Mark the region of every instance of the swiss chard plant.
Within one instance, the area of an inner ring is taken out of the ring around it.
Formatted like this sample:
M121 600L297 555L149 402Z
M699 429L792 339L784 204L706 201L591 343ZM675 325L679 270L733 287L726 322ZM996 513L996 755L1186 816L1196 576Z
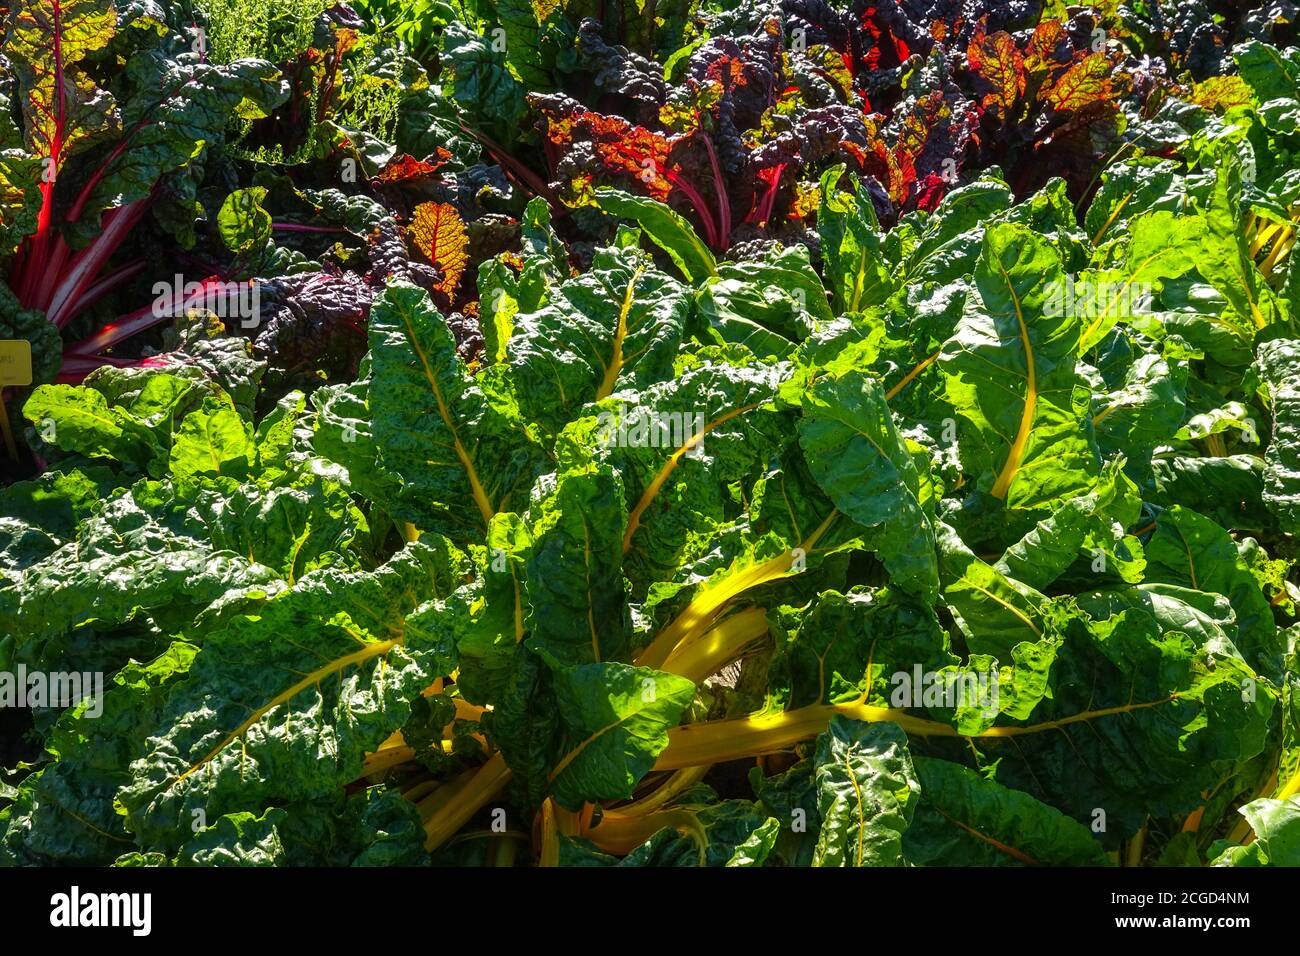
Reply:
M387 276L401 275L436 291L449 306L473 239L492 254L501 246L494 233L509 230L509 185L459 144L433 145L437 124L422 106L429 84L423 69L394 42L361 31L362 23L345 4L310 11L298 27L246 46L278 61L235 56L243 47L179 5L119 7L110 1L20 3L9 8L0 53L0 339L26 339L31 345L33 382L77 383L97 367L170 367L194 358L167 350L174 320L195 309L217 313L231 336L244 336L269 367L275 392L326 376L351 377L364 348L366 310ZM11 414L1 415L10 462L22 443L11 399L26 394L5 387ZM223 350L243 350L234 337Z
M801 0L770 4L610 5L604 20L581 4L449 4L434 13L444 60L428 79L396 48L377 81L401 87L387 139L348 123L352 11L329 7L302 55L214 67L185 45L186 26L87 6L46 95L22 64L22 30L50 30L25 6L3 49L18 84L0 125L0 214L14 254L4 337L47 338L99 317L89 292L132 263L93 249L120 224L194 238L186 255L217 255L221 281L258 281L266 316L250 335L202 308L147 321L159 354L123 356L116 326L85 330L20 406L38 473L0 489L0 706L18 674L76 674L104 686L73 701L22 689L30 723L0 779L0 865L1081 866L1300 865L1300 586L1299 174L1300 62L1281 20L1206 19L1226 57L1207 74L1160 27L1171 4L1065 10L1061 4L878 3L835 7ZM191 98L126 109L152 65L189 85L251 71L257 82L173 165L154 119ZM48 99L60 130L97 103L95 136L34 141ZM312 144L290 162L264 164L259 141L287 128ZM292 118L303 103L325 104L312 133ZM42 256L79 280L28 277ZM43 149L73 170L41 183Z
M1078 199L1106 157L1122 140L1121 105L1139 103L1126 47L1110 38L1093 12L1034 23L1038 13L1031 4L964 5L958 15L955 4L854 6L844 11L827 4L788 3L759 8L749 17L718 14L713 35L693 41L660 60L609 40L603 23L587 19L576 32L577 65L556 60L545 76L558 90L528 97L544 119L544 148L553 196L570 205L589 204L593 186L623 187L672 205L693 220L708 245L719 252L748 239L797 239L813 218L815 183L822 170L843 161L876 190L878 214L887 223L912 208L933 209L947 191L969 178L967 170L1000 165L1021 197L1042 185L1052 170L1065 175ZM595 90L578 92L565 69L592 76Z
M36 338L40 378L47 378L51 368L73 381L107 361L100 353L139 331L166 320L173 313L150 303L59 349L59 332L86 315L93 305L144 270L145 259L121 256L143 220L151 214L184 230L198 187L196 156L219 144L232 118L262 116L284 97L275 71L265 62L241 61L219 67L189 47L184 30L163 20L152 7L137 7L121 14L109 0L67 3L51 0L12 7L2 51L13 73L22 129L10 129L10 161L26 188L14 193L13 226L6 229L4 254L10 258L8 282L12 295L4 313L6 324L27 329L39 324L34 312L48 324Z
M9 861L144 864L413 862L568 865L1288 864L1297 797L1293 556L1297 496L1289 358L1299 348L1286 291L1274 288L1247 235L1269 181L1248 182L1222 115L1192 114L1178 158L1135 158L1111 168L1080 222L1060 179L1020 203L1006 180L988 174L882 232L871 193L828 171L816 197L824 276L791 249L730 269L679 218L612 190L601 199L633 219L574 276L541 199L533 203L525 248L479 270L484 346L470 365L427 289L394 278L368 311L368 351L358 380L288 395L258 422L246 396L255 373L103 369L81 384L40 387L23 412L48 442L49 473L6 490L5 665L101 669L115 674L97 715L84 704L49 716L46 750L14 784L0 845Z

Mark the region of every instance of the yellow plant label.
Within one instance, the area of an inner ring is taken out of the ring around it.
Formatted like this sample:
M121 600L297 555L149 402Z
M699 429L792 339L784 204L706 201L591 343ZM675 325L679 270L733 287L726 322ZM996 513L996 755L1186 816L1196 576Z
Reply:
M32 362L30 342L24 339L12 340L0 339L0 386L24 386L32 383Z

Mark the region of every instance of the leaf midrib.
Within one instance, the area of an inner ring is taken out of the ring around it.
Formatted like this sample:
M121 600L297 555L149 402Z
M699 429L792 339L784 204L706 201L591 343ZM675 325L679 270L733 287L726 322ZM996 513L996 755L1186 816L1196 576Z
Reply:
M1006 461L990 492L992 497L1004 500L1014 479L1020 468L1029 438L1036 409L1037 395L1036 366L1033 348L1020 301L1010 277L1000 260L995 259L996 266L1008 290L1015 313L1026 362L1026 390L1020 424Z

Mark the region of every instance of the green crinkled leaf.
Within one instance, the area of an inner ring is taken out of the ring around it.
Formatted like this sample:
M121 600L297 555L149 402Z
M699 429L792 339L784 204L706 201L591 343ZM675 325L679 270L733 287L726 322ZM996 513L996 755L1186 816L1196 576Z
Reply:
M631 625L627 614L621 564L623 530L626 523L622 487L616 473L606 466L589 473L575 472L559 476L553 493L535 502L528 513L532 541L524 572L526 646L544 657L567 665L623 659L630 647Z
M383 503L396 514L403 514L413 519L422 518L427 512L420 496L412 494L403 497L403 486L399 476L386 470L380 462L368 402L371 376L367 357L356 381L348 385L323 386L312 392L311 400L314 410L311 448L317 455L346 469L346 487L368 500Z
M454 649L440 632L422 625L415 606L436 596L437 555L430 547L413 545L378 571L347 576L317 571L261 604L255 614L233 616L209 633L184 685L174 694L144 755L131 765L133 782L120 793L129 824L145 848L174 851L186 833L194 810L201 810L208 819L242 811L258 814L282 801L324 798L360 775L363 758L406 721L412 698L453 666Z
M1110 863L1102 847L1086 827L1023 792L1008 789L965 768L943 760L915 757L914 763L922 794L911 823L903 837L903 851L908 862L926 866L1009 866L1022 865L1105 866Z
M501 700L516 665L516 645L525 630L524 586L527 573L525 562L531 557L531 531L519 514L503 513L495 516L489 527L487 539L487 560L481 574L481 587L468 585L458 590L448 601L448 620L456 630L456 644L460 666L458 685L466 699L476 703Z
M814 768L821 824L812 866L889 866L903 863L902 838L913 818L920 788L908 751L906 735L893 724L868 724L835 717L828 730L817 738Z
M1145 157L1114 165L1102 172L1100 186L1090 202L1084 218L1084 226L1093 243L1097 244L1121 237L1127 230L1128 223L1143 213L1178 201L1179 195L1175 187L1176 167L1173 162L1155 157Z
M250 427L233 408L222 408L211 412L202 410L189 414L182 422L170 451L169 471L180 478L200 476L224 476L238 479L247 476L255 458L255 447Z
M35 390L23 409L24 415L42 437L62 449L97 458L113 459L142 470L159 450L149 430L141 423L119 407L111 406L98 391L81 387L65 385L45 385Z
M867 539L902 586L930 599L937 595L939 580L932 516L922 504L921 481L912 457L898 433L879 383L859 371L820 378L803 398L804 416L799 427L800 442L815 479L838 508L863 527L872 530Z
M90 624L97 628L151 620L161 626L186 627L200 610L230 589L268 583L276 578L272 570L229 551L216 550L207 542L174 532L145 510L128 491L109 499L99 513L82 524L76 539L26 569L0 596L0 618L5 633L16 637L19 651L39 661L46 645Z
M260 818L247 811L224 815L183 846L177 856L176 865L208 867L231 866L279 866L285 864L285 853L277 827L288 816L285 810L276 808L268 810Z
M988 565L973 554L949 526L939 524L939 546L944 599L972 651L994 655L1000 660L1009 660L1012 648L1024 641L1035 642L1044 635L1044 623L1040 613L1044 597L1038 591L1004 574L998 567Z
M493 710L484 715L483 724L501 750L512 772L512 788L521 804L531 811L535 810L549 794L557 740L563 732L563 716L558 708L553 673L537 655L518 645L510 644L506 653L506 674L494 683L500 690Z
M1283 648L1279 644L1272 608L1228 533L1210 520L1189 509L1176 505L1158 515L1155 532L1145 547L1147 562L1146 580L1220 594L1230 600L1236 619L1235 644L1254 668L1272 679L1280 677Z
M1243 230L1240 199L1242 186L1239 160L1225 152L1203 216L1205 227L1197 264L1198 271L1228 300L1241 324L1248 329L1263 329L1284 319L1285 307L1268 286L1250 256Z
M740 343L761 357L787 358L818 326L834 321L825 290L808 261L807 253L801 245L772 254L765 260L720 264L716 275L700 285L697 294L697 311L707 335L717 341Z
M175 526L199 540L207 538L214 550L232 552L274 569L290 583L308 571L343 558L358 531L359 517L339 485L321 479L295 487L266 489L246 484L227 492L201 491L191 500L178 499Z
M1152 294L1164 280L1183 276L1194 268L1199 258L1198 252L1205 228L1197 217L1177 216L1171 211L1158 210L1130 221L1120 262L1105 270L1091 270L1080 274L1078 281L1067 284L1068 293L1050 302L1050 307L1060 312L1067 309L1077 312L1085 321L1079 344L1080 353L1085 353L1098 345L1118 322L1139 318L1149 309Z
M1275 523L1265 506L1264 491L1265 460L1255 456L1235 455L1221 458L1209 457L1173 456L1152 461L1153 489L1145 495L1150 503L1162 505L1183 504L1223 525L1241 528L1262 529Z
M245 255L256 249L261 249L270 238L272 229L272 218L261 205L267 194L267 190L263 186L233 191L223 202L217 217L217 228L222 241L229 251L238 255Z
M1261 375L1272 391L1273 434L1264 454L1262 498L1265 504L1276 517L1284 530L1293 533L1300 528L1300 446L1300 379L1295 371L1300 357L1300 347L1294 339L1277 338L1259 344L1257 360Z
M629 799L637 782L648 772L668 742L667 730L678 723L694 696L694 685L688 680L662 672L615 663L598 663L565 668L556 673L556 703L574 747L550 774L554 796L561 805L574 810L585 800Z
M693 539L734 519L738 510L731 489L733 482L751 479L790 438L790 416L772 411L768 403L775 395L783 368L763 363L734 364L729 353L704 348L697 363L682 369L676 378L636 393L625 391L587 410L596 411L568 425L556 441L557 454L566 467L581 467L591 458L614 465L622 479L629 518L624 538L624 572L639 592L649 583L671 577Z
M612 188L600 187L595 192L596 203L604 211L612 215L634 220L651 240L665 252L690 283L697 284L717 273L717 264L712 254L685 219L664 204Z
M938 362L945 376L947 398L969 426L963 436L963 464L968 457L979 477L979 486L1012 508L1040 509L1086 492L1098 470L1098 457L1087 422L1089 398L1074 363L1082 327L1077 314L1051 315L1047 304L1052 284L1064 281L1058 252L1028 227L1001 224L987 231L974 278L979 297L970 299L955 336L945 345Z
M909 676L915 664L930 674L957 663L939 619L930 607L903 593L852 591L846 594L826 589L805 609L794 615L792 607L770 612L769 625L778 639L779 652L772 662L769 678L773 697L780 696L787 709L819 703L852 701L860 699L868 662L872 664L872 685L886 695L897 674Z
M770 817L742 843L736 847L726 866L731 867L759 867L763 866L773 850L780 831L780 821Z
M853 194L841 192L836 185L843 174L843 167L835 167L823 174L821 181L821 199L816 220L827 279L831 287L837 313L856 312L883 302L894 289L888 263L884 262L883 243L878 222L868 189L856 186Z
M199 648L184 642L176 642L156 659L146 664L130 661L106 685L102 698L64 712L53 728L48 748L61 756L57 762L24 780L7 827L0 827L0 859L43 865L106 865L131 845L132 839L114 805L115 794L130 780L129 763L143 754L147 735L165 704L167 694L187 673Z
M1261 104L1279 98L1295 98L1297 93L1297 81L1300 71L1292 56L1266 43L1255 40L1249 40L1232 49L1232 57L1242 78L1251 89L1257 102Z
M995 565L997 571L1030 587L1041 590L1051 584L1077 560L1085 556L1095 573L1114 572L1130 583L1139 583L1144 566L1141 543L1124 531L1137 520L1141 505L1136 486L1113 464L1105 467L1097 487L1087 494L1068 500L1005 552Z
M486 394L469 375L456 352L455 338L425 291L405 282L393 282L373 304L370 317L372 367L368 403L374 438L383 470L402 479L400 497L420 500L422 526L459 538L480 537L491 516L512 500L522 506L530 449L513 411L497 393Z
M1210 862L1211 866L1300 866L1300 797L1286 800L1260 799L1241 807L1239 812L1246 818L1255 834L1255 842L1242 846L1227 846Z
M480 308L480 328L483 334L485 355L492 362L506 362L509 339L515 332L515 316L539 311L548 303L552 288L568 273L567 254L551 226L549 208L542 198L533 198L526 207L521 229L521 242L524 249L523 266L517 275L502 257L485 261L479 265L478 284Z
M582 404L604 398L623 388L641 388L668 377L683 337L690 304L688 292L681 284L661 273L634 251L606 251L598 253L589 271L552 289L547 306L537 312L515 316L513 333L506 348L509 374L523 414L553 429L570 419Z
M1231 620L1231 610L1224 597L1205 603L1201 593L1154 585L1080 595L1075 601L1084 615L1071 619L1052 668L1050 690L1027 719L1029 725L1071 718L1053 730L980 740L982 762L997 761L996 782L1027 793L1091 827L1108 850L1136 831L1147 815L1168 819L1191 812L1202 800L1202 792L1213 787L1223 767L1248 759L1262 748L1276 697L1239 657L1222 626Z
M93 230L97 211L145 198L164 176L188 168L201 148L221 145L232 120L264 117L288 98L288 90L276 69L264 61L245 59L226 64L190 63L183 66L157 53L140 53L128 63L127 74L138 91L123 105L122 118L126 127L139 126L128 148L115 155L89 197L81 228Z
M1101 399L1099 409L1093 414L1093 424L1100 448L1107 453L1119 452L1135 463L1147 462L1155 449L1168 440L1182 424L1186 416L1188 366L1185 355L1175 354L1145 354L1138 356L1126 370L1123 385Z
M508 142L515 140L519 125L527 109L526 88L509 70L506 53L498 49L491 36L483 37L471 27L459 22L451 22L443 31L441 61L449 72L451 80L444 92L445 99L454 101L460 109L468 110L479 128L487 130L499 141ZM431 145L443 145L436 136L430 140Z

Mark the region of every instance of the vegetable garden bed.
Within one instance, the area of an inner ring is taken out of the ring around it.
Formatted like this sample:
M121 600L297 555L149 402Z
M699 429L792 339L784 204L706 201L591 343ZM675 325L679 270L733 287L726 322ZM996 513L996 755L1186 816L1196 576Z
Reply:
M11 865L925 866L1300 865L1300 660L1296 564L1300 516L1300 63L1294 3L905 0L357 2L318 0L0 0L0 468L0 863Z

